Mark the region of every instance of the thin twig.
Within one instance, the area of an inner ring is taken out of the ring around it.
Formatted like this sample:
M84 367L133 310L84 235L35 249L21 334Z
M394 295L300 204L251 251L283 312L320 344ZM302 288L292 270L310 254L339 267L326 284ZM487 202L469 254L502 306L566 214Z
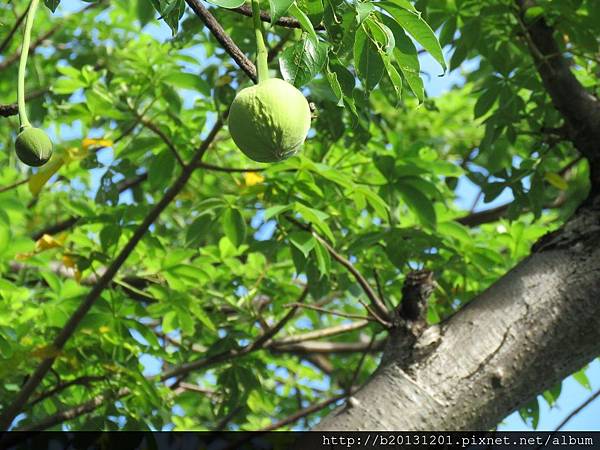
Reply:
M387 326L385 323L391 317L385 305L375 292L369 283L364 277L353 265L350 261L340 254L322 237L310 227L305 225L293 218L285 215L286 220L287 220L300 228L311 233L315 239L316 239L323 245L333 258L343 266L351 273L367 296L372 304L378 316L384 319L384 323L382 325Z
M0 44L0 53L1 55L9 44L17 30L29 11L30 3L23 12L17 19L14 25Z
M196 166L207 170L223 172L232 173L248 173L253 172L251 173L262 172L267 168L231 168L218 166L207 163L201 162Z
M294 303L284 305L285 307L296 308L300 307L302 308L309 309L333 315L352 319L356 319L370 321L377 321L373 318L368 316L363 316L335 311L330 310L313 305L309 305L307 304L305 305Z
M139 120L144 126L156 134L165 143L180 165L183 167L186 165L184 161L180 155L171 139L155 124L149 120L143 118L143 117Z
M361 356L359 362L356 367L351 380L348 386L347 390L347 394L348 400L351 395L352 390L358 378L358 376L363 365L367 355L371 350L375 341L376 335L374 332L367 348Z
M51 389L42 393L31 401L25 408L29 408L38 403L72 386L77 385L86 385L86 386L95 381L101 381L107 378L104 376L84 376L68 381L61 383L57 385Z
M299 21L291 17L286 16L278 19L274 24L288 28L294 28L298 29L302 27ZM230 10L248 17L252 17L252 10L250 6L245 5L240 7L236 8ZM271 17L266 11L262 10L260 13L260 17L263 22L271 23ZM324 30L324 26L321 24L314 27L315 31Z
M297 335L287 336L272 342L268 345L275 347L288 344L302 342L310 340L320 339L320 338L333 336L364 328L369 324L369 320L360 320L352 323L329 327Z
M558 432L574 417L598 398L600 397L600 390L599 390L593 394L585 401L568 415L556 428L553 432Z

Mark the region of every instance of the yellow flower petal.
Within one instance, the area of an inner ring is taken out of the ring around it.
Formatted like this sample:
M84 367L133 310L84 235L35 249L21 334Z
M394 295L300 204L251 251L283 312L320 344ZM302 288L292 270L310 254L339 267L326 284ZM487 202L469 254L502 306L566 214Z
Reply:
M104 139L100 139L86 138L82 140L82 148L83 146L84 150L88 150L91 147L110 147L114 144L112 140Z
M37 196L49 179L64 165L65 159L61 156L55 156L46 165L35 174L30 177L28 182L28 186L30 191L32 195Z
M62 262L63 266L71 270L72 273L77 282L80 282L81 278L81 272L80 272L76 262L71 256L65 254L65 255L62 256Z
M244 178L246 186L251 186L262 183L265 179L263 176L256 172L245 172L244 174Z
M49 234L45 234L37 241L35 246L36 252L40 252L46 250L62 246L62 243Z

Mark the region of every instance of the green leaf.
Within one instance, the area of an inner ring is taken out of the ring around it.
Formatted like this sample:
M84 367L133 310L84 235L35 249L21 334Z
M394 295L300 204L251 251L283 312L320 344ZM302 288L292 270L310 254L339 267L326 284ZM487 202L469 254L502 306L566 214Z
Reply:
M308 83L320 72L326 62L328 45L322 42L318 42L316 46L313 40L305 37L284 50L279 58L280 71L284 79L293 85L298 87Z
M291 205L278 205L269 208L265 210L264 214L263 219L265 222L272 218L276 216L293 208L292 207Z
M201 245L201 243L206 241L210 229L213 221L213 217L209 214L205 213L196 218L188 228L186 234L186 246L191 247L195 247Z
M384 69L384 65L380 55L378 46L365 30L364 26L360 26L355 35L355 41L353 50L355 63L358 74L367 92L371 91L379 82L383 75Z
M314 252L317 260L317 266L321 275L328 276L331 270L331 256L327 250L320 242L316 241L316 244L314 248Z
M137 16L140 23L143 28L147 24L154 19L155 15L155 10L148 6L148 0L137 0L136 4Z
M314 45L317 46L318 44L318 37L310 20L308 16L294 3L290 6L289 11L293 17L294 17L299 21L301 25L303 30L307 32L309 36L313 41Z
M301 10L305 12L311 22L315 27L321 24L323 18L324 12L324 6L322 0L296 0L296 4Z
M539 421L539 403L537 397L530 402L525 406L523 408L519 409L519 413L523 421L534 429L538 429L537 428Z
M223 8L232 9L242 6L245 2L245 0L206 0L213 4ZM272 5L274 0L270 0L270 4ZM272 8L271 11L273 11Z
M61 0L45 0L44 2L47 7L54 13L56 9L60 3Z
M491 88L483 91L483 92L479 97L475 105L474 110L474 118L476 119L483 116L492 108L498 97L499 92L497 88Z
M289 234L288 237L289 240L297 249L301 251L305 258L307 258L310 252L314 247L316 243L315 239L311 233L304 231L296 231Z
M300 203L295 203L294 206L295 211L299 213L304 219L312 224L332 242L335 242L335 238L332 231L325 221L325 220L329 216L323 212L306 206Z
M203 78L198 75L182 72L177 72L170 75L166 81L170 84L174 86L179 88L186 89L195 90L205 95L209 96L211 90L209 85Z
M276 24L277 20L286 14L290 7L294 2L294 0L269 0L270 11L271 19L271 24ZM242 0L242 5L244 2Z
M224 234L231 242L235 247L239 247L245 240L246 236L246 224L240 211L236 208L229 208L224 211L222 218L222 223Z
M436 223L436 214L431 202L422 192L411 185L406 183L398 182L395 186L401 195L405 203L408 207L419 219L422 224L431 227L435 227Z
M151 189L160 189L166 187L173 174L175 167L175 158L169 149L163 149L157 156L153 158L148 171L148 179Z
M383 16L383 23L390 29L394 37L395 46L393 52L393 56L408 84L411 90L421 103L424 99L424 85L420 75L420 64L416 47L404 31L394 20L387 16Z
M586 389L591 391L592 389L591 383L590 383L589 379L584 371L588 368L586 367L583 368L572 375L575 380L582 386Z
M431 54L434 58L442 67L445 72L446 64L440 44L435 34L429 25L422 18L419 12L408 10L388 1L379 3L394 19L406 31Z

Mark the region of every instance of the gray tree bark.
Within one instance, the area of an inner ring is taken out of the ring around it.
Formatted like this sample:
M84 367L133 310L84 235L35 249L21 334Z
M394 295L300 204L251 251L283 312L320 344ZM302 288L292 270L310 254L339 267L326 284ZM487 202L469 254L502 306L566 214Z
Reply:
M591 196L563 228L544 237L535 245L530 256L446 322L428 329L414 342L410 342L410 336L398 329L391 333L381 366L363 388L354 395L355 401L329 414L315 430L487 430L496 426L506 415L527 403L531 398L556 384L600 354L600 102L578 82L553 38L555 32L542 20L524 26L530 53L549 96L563 117L567 137L591 165ZM536 3L532 0L515 0L522 13Z
M368 383L354 396L357 401L332 413L318 425L317 430L486 430L497 425L504 417L542 391L549 388L586 364L600 353L600 204L583 208L562 229L542 239L530 256L456 315L438 327L431 327L419 338L411 355L395 352L395 348L402 348L404 336L392 334L381 366Z

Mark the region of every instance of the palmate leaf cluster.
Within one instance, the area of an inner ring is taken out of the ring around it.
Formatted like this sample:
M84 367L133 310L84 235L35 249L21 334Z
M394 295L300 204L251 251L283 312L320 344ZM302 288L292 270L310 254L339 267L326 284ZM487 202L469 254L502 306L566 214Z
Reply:
M102 395L107 399L95 410L65 423L70 429L261 429L364 381L377 365L379 352L371 352L358 369L361 352L318 354L272 347L205 365L180 379L160 380L171 369L246 346L285 315L307 287L307 303L363 317L365 296L356 280L311 233L287 219L309 225L380 290L389 308L397 306L405 274L415 268L433 269L440 286L433 297L427 320L438 323L470 300L526 256L536 238L561 225L587 193L587 165L560 135L561 118L551 105L526 46L514 4L508 0L438 0L362 2L303 0L295 3L273 0L261 6L277 17L292 16L302 24L300 30L267 25L267 44L279 51L270 67L304 91L317 108L312 131L302 154L277 165L258 165L243 157L223 130L184 190L151 227L64 348L17 424L23 427ZM43 91L28 103L32 122L53 132L58 155L70 155L54 174L0 193L0 405L7 405L42 358L57 352L49 344L89 290L181 171L168 140L186 162L247 79L183 0L70 2L85 11L67 15L57 1L47 0L34 29L37 37L51 32L32 56L27 78L28 92ZM593 0L540 1L530 16L543 15L556 27L561 46L573 60L575 73L590 91L598 94L598 11ZM36 175L17 162L12 147L18 123L14 117L0 121L0 186L8 186ZM233 40L251 58L254 53L251 19L226 9L241 6L240 2L219 1L209 8ZM274 340L344 324L353 320L302 308ZM14 38L0 60L0 104L15 101L16 64L2 65L19 47ZM386 337L380 326L372 321L365 327L325 339L334 344L378 342ZM445 72L449 76L462 72L465 82L438 97L427 98L422 79ZM507 202L502 213L488 220L469 222L471 197L481 189L479 207L495 200ZM3 35L28 2L16 0L0 8ZM421 73L418 55L426 51L438 64L434 73ZM310 427L327 408L285 428ZM536 400L521 413L535 427L538 408ZM561 391L559 386L543 396L552 405ZM227 172L213 170L213 166L259 171ZM156 124L162 137L146 124Z

